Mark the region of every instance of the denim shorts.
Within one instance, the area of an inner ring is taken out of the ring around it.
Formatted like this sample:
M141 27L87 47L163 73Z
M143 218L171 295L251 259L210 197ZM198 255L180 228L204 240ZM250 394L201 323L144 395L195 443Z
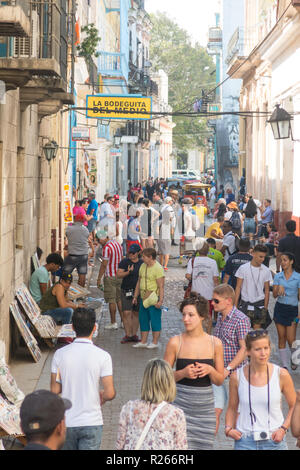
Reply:
M243 435L240 440L235 441L234 446L234 450L280 450L280 451L284 450L288 450L288 448L285 437L280 443L275 443L271 438L270 440L254 441L252 433L251 434Z
M97 220L93 218L94 219L89 220L88 223L88 227L87 225L88 230L90 233L95 231L97 224Z
M99 450L100 448L102 435L103 425L93 426L71 427L67 427L66 439L62 450Z
M85 275L87 274L88 266L88 255L81 255L77 256L73 255L69 255L65 258L64 262L63 271L64 271L71 274L76 268L79 275Z
M244 233L247 234L252 233L252 234L256 233L256 223L254 218L245 218L244 225Z
M225 379L223 384L219 386L213 385L215 384L212 385L213 389L215 404L215 408L221 409L224 410L227 406L229 395L229 379Z

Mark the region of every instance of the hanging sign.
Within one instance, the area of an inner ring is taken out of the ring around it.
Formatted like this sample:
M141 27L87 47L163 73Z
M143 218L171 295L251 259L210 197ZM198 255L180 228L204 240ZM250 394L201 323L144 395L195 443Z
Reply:
M110 119L139 120L147 120L152 118L151 114L152 112L152 97L143 97L139 95L116 96L104 95L88 95L86 99L87 115L88 118Z
M66 223L74 221L73 220L71 204L70 189L70 188L68 184L65 184L64 187L64 220Z
M110 156L112 157L116 157L121 156L122 152L120 148L111 148L110 151Z
M77 141L90 142L90 130L89 128L81 127L73 127L72 130L72 141Z

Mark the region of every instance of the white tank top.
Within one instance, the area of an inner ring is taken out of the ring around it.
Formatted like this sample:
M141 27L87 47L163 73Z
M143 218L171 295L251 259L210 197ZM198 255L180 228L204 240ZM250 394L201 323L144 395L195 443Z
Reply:
M243 368L237 370L239 403L239 416L237 422L237 429L241 432L245 434L255 431L274 431L279 428L284 422L284 418L282 413L281 404L280 375L280 367L273 364L273 371L269 381L270 399L270 428L269 430L268 417L268 386L258 387L251 385L251 407L256 419L253 424L253 429L252 427L250 415L249 396L249 387L248 378L246 379Z

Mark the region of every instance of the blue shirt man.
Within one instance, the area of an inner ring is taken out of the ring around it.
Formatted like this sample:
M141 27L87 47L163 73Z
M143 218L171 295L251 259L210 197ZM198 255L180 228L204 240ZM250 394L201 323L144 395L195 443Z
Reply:
M274 212L271 206L271 201L269 200L265 200L264 205L265 209L261 216L262 218L262 224L265 225L273 222Z
M88 223L88 229L90 233L94 231L96 227L98 218L98 204L96 200L95 199L95 193L94 195L93 193L89 195L89 198L90 202L87 211L87 215L93 215L93 217Z

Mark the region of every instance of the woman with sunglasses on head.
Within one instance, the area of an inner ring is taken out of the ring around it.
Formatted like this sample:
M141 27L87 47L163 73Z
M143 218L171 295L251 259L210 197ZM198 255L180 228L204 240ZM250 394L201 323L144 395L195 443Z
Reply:
M220 340L204 332L203 322L209 313L208 301L192 291L190 298L183 301L180 306L185 330L181 335L171 338L167 345L164 358L171 366L177 366L174 375L177 386L176 398L174 402L175 406L183 410L186 416L188 445L189 450L209 450L213 448L216 426L216 417L214 407L214 398L212 384L221 385L224 380L224 371L223 348Z
M229 390L229 403L226 415L225 426L225 435L235 440L235 450L288 450L285 436L289 427L296 399L296 395L292 379L288 372L276 365L269 362L271 351L271 344L267 330L252 330L246 337L246 347L249 360L249 364L231 374ZM282 393L285 397L289 410L285 419L281 407Z
M300 274L294 270L295 260L295 256L290 253L283 253L281 257L281 264L283 271L275 275L273 286L273 295L277 300L274 311L274 321L277 329L279 354L282 366L287 369L288 367L288 350L286 346L287 341L292 355L295 350L292 345L296 339L297 320L300 316L298 313L298 304L300 297ZM294 364L291 357L291 370L297 370L297 364Z

